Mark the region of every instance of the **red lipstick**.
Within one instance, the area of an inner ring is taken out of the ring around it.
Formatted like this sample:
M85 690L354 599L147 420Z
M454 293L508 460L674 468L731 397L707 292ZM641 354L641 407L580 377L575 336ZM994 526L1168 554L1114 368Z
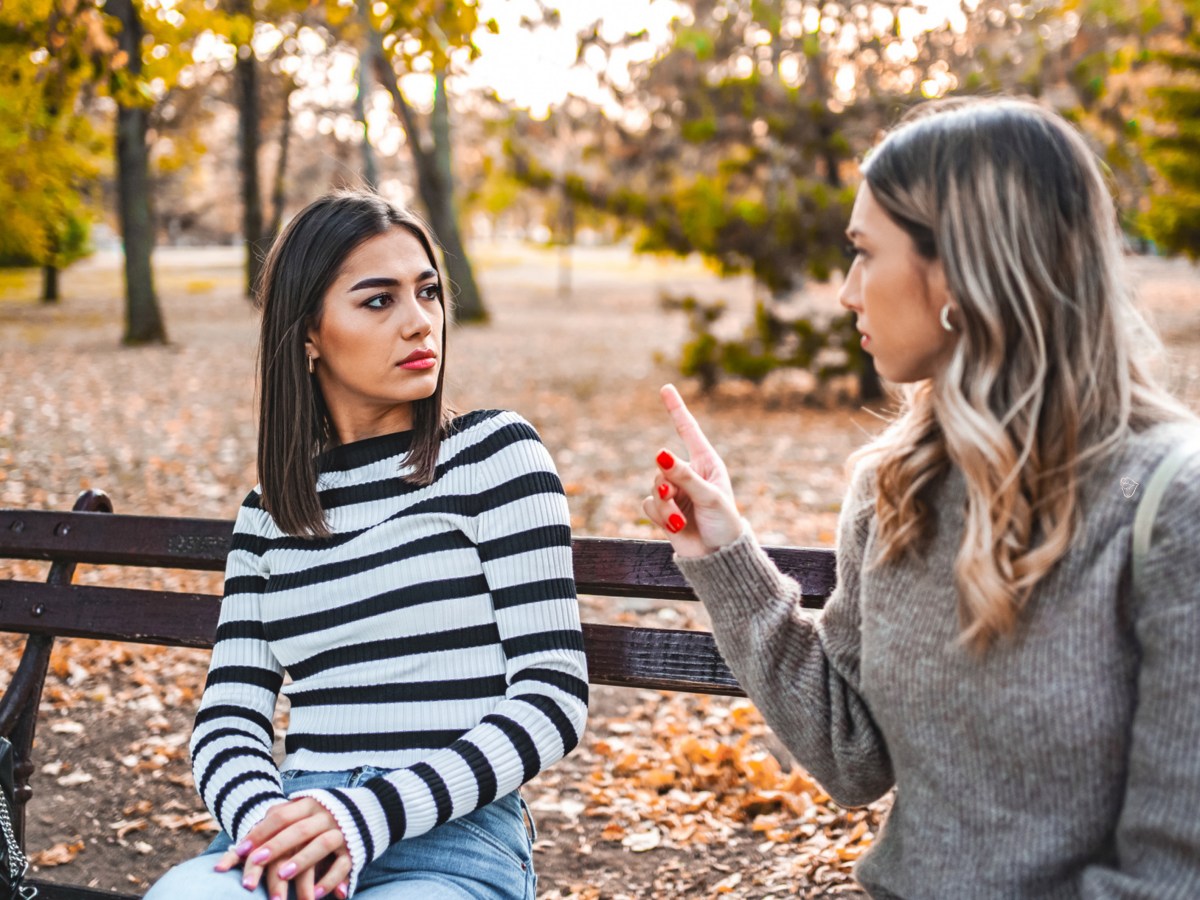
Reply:
M427 349L418 349L413 351L398 364L399 367L411 370L423 370L433 368L436 364L436 354L433 350Z

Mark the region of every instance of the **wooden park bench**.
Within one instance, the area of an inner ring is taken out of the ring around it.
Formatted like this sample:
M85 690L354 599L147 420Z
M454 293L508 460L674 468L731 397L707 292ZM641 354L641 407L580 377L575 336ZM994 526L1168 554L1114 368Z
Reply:
M36 767L31 755L41 695L54 638L70 637L200 648L211 648L219 616L219 596L119 586L72 585L75 566L80 563L111 566L223 571L232 533L232 521L113 514L110 499L100 491L82 493L71 512L0 509L0 559L42 560L52 562L46 582L0 579L0 631L30 635L8 688L0 699L0 733L12 740L16 754L17 832L23 841L24 809L33 792L29 780ZM708 632L584 622L583 627L591 683L605 685L743 696ZM575 577L580 595L680 600L696 600L673 564L669 542L580 537L573 541ZM813 593L805 597L806 606L820 607L836 582L833 550L767 548L774 560ZM41 900L94 900L135 896L31 879Z

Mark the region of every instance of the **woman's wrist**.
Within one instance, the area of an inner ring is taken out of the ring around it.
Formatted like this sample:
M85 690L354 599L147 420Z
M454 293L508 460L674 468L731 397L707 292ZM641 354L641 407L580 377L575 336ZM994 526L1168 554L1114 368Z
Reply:
M689 546L675 548L676 556L687 559L697 559L707 557L719 552L735 543L752 530L750 524L744 517L738 517L734 526L731 522L731 527L716 534L701 538L697 545L693 544Z

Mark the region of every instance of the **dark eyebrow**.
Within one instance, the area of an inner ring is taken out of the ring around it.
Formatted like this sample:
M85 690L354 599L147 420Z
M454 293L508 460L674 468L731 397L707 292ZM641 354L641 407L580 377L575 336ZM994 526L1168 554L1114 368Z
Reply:
M395 287L400 284L396 279L387 277L371 277L360 280L348 290L352 292L364 289L383 287Z
M401 283L394 278L383 276L375 276L360 280L349 289L350 292L366 289L385 287L397 287ZM419 283L438 276L436 270L431 268L423 271L414 280Z

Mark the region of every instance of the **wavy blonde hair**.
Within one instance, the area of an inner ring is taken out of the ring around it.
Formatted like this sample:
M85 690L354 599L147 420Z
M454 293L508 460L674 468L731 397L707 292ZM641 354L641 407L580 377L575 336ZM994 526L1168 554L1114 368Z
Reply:
M874 198L913 239L917 254L942 261L961 336L949 364L936 378L899 386L900 409L882 435L850 456L848 470L863 464L875 470L878 553L871 566L917 551L933 521L922 492L955 465L964 473L967 493L964 536L955 563L962 641L978 652L1013 630L1034 587L1067 552L1079 522L1078 489L1084 467L1113 453L1128 435L1160 422L1198 418L1156 382L1146 360L1163 345L1135 308L1123 274L1123 248L1114 205L1096 160L1082 138L1063 119L1031 102L1004 98L923 104L869 154L863 172Z

